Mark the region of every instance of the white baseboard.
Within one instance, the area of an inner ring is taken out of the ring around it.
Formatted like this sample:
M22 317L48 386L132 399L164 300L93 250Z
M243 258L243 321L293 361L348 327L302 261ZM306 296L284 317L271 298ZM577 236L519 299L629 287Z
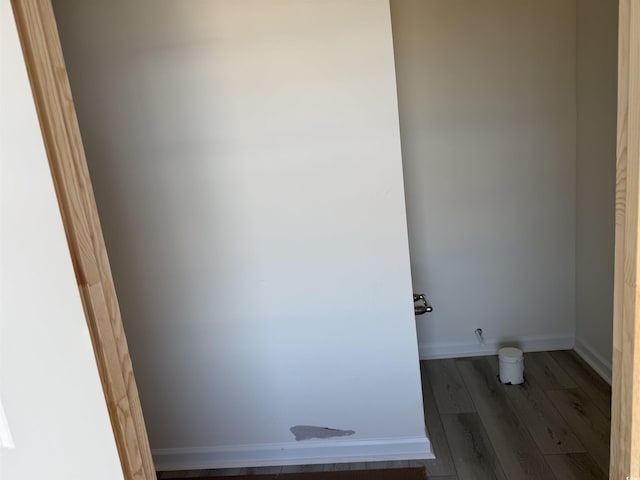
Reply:
M574 350L587 363L605 380L611 385L612 381L612 363L610 359L608 360L601 355L590 345L581 339L576 337Z
M505 346L514 346L526 352L561 350L573 349L575 340L573 336L551 336L549 337L515 337L509 338L487 339L484 344L480 344L476 341L461 343L449 343L423 344L419 345L419 355L421 360L466 357L474 356L493 355L497 354L498 350Z
M157 449L152 451L155 466L158 471L167 471L193 469L208 469L311 464L382 461L430 459L435 458L428 437L412 437L407 438L348 440L310 440L297 442L257 445L248 445L202 448Z

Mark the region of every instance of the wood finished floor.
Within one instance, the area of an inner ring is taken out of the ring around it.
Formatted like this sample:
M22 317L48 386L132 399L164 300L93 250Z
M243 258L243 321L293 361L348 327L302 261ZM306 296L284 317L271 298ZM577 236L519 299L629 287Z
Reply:
M158 479L239 475L352 470L425 466L429 480L482 480L486 479L509 480L531 479L540 480L606 480L608 476L611 389L609 385L600 377L573 351L525 353L525 383L519 386L503 385L498 380L498 361L496 356L422 361L421 367L426 426L436 455L436 460L356 463L190 471L158 473Z

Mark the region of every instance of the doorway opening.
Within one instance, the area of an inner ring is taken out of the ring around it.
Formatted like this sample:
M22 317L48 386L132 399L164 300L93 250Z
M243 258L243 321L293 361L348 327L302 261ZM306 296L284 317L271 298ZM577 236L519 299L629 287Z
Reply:
M624 361L625 358L627 362L629 359L629 358L633 359L633 350L631 350L631 356L629 357L622 357L622 361ZM22 28L24 33L25 29L26 28L28 31L29 26L27 25L25 28L25 25L23 23ZM29 58L27 54L27 61L33 60L33 58ZM624 34L621 35L624 41L625 37ZM629 223L628 222L625 226L628 228L629 227ZM621 18L626 18L625 16L621 14ZM56 173L54 170L54 175L55 177ZM71 220L67 218L68 221L73 221ZM631 225L633 228L633 221ZM614 410L615 408L615 403L614 405ZM628 15L628 9L626 12L627 12ZM42 112L40 112L41 114L42 117ZM33 67L33 63L31 66ZM614 448L614 452L616 451ZM613 465L616 466L617 468L617 465ZM36 83L38 82L33 82ZM45 134L46 136L46 131ZM624 249L623 252L624 254Z

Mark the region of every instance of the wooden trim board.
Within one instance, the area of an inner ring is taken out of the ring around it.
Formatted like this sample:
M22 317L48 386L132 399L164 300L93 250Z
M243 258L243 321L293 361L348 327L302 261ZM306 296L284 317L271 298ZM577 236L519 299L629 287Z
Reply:
M618 108L615 249L613 354L613 368L610 479L640 478L640 321L638 317L640 310L639 298L640 263L639 248L640 208L639 204L640 172L640 0L619 0Z
M435 458L430 441L424 437L411 437L406 438L351 440L316 440L312 442L295 442L214 447L160 449L152 451L158 471L192 470L252 467L256 465L267 466L302 465L337 463L350 463L407 460L422 460Z
M574 336L551 336L547 337L535 336L523 336L521 337L487 338L482 345L475 341L464 343L451 343L443 342L435 344L419 344L419 356L420 360L444 359L492 355L496 355L499 349L505 346L515 346L526 352L548 351L559 350L569 350L574 348Z
M577 354L597 373L610 385L612 384L612 364L610 359L604 357L594 348L580 338L576 336L574 349Z
M125 480L152 480L156 478L143 417L117 299L84 152L52 6L50 0L13 0L12 4L49 162L77 281L92 341L98 368Z

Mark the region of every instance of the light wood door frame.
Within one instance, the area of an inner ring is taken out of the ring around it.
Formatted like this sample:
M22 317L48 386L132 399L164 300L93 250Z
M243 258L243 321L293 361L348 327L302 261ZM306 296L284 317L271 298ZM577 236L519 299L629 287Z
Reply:
M618 86L618 112L616 198L613 352L611 446L610 479L640 478L640 254L640 203L640 0L619 0Z
M114 285L90 179L52 6L50 0L13 0L12 5L34 98L68 244L89 330L123 473L126 480L152 480L156 478L146 430ZM91 478L91 472L87 472L87 478Z
M12 0L13 7L70 251L90 333L125 480L154 480L155 474L142 412L90 179L55 20L50 0ZM610 480L624 480L627 476L640 478L640 237L640 0L619 0L618 142L617 155L613 382Z

